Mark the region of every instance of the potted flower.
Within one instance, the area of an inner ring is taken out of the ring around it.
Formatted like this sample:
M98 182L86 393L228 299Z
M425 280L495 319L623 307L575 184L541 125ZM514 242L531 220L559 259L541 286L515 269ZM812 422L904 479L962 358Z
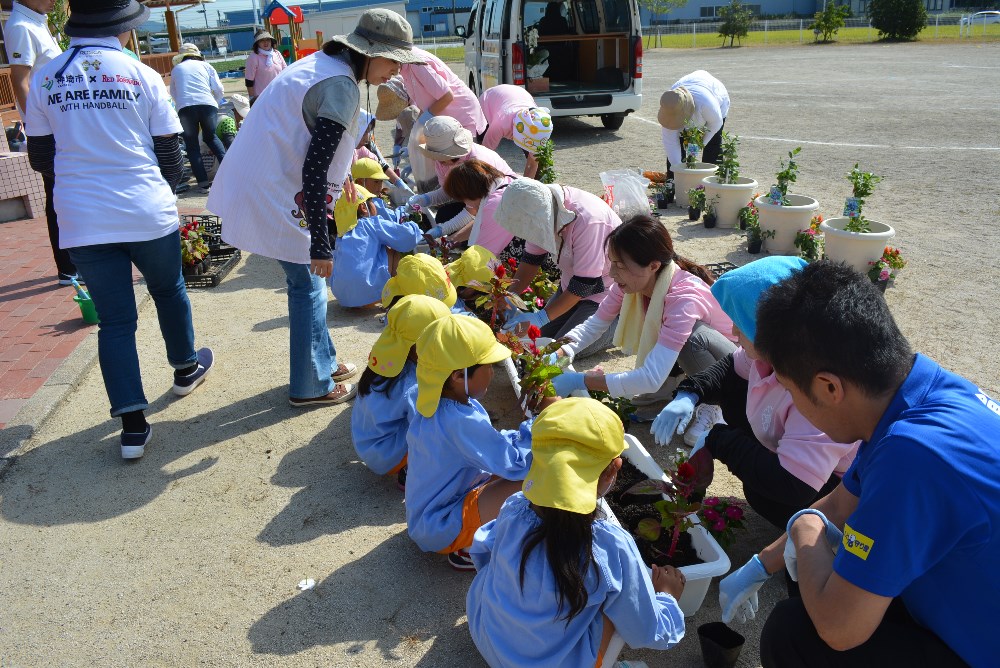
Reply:
M759 213L752 199L746 207L742 208L739 213L740 224L741 228L746 230L748 246L748 252L752 254L758 254L761 252L763 241L774 236L774 230L763 230L759 223Z
M544 76L549 66L549 51L544 48L538 48L539 32L537 26L531 26L525 33L525 41L528 53L526 61L526 70L528 81L525 89L532 93L545 92L549 91L549 78Z
M523 310L527 307L520 297L508 290L513 283L513 271L508 272L508 266L495 260L487 264L493 272L489 283L485 285L476 281L470 282L468 286L477 292L481 293L474 301L474 309L478 317L491 327L494 333L499 333L505 321L504 315L511 305Z
M737 148L740 137L723 132L720 160L714 176L708 176L702 180L708 196L717 198L718 226L725 228L734 228L738 223L738 212L750 198L758 184L755 180L740 176Z
M191 222L180 227L182 262L182 274L187 275L200 275L208 271L211 265L210 252L207 242L201 232L197 222Z
M680 133L681 142L684 158L684 165L671 165L676 186L676 198L678 206L683 207L690 206L687 197L687 193L702 182L702 179L713 174L716 167L713 163L698 162L698 157L703 153L705 128L687 125Z
M652 185L654 196L654 200L655 208L660 209L666 209L668 205L674 201L675 193L674 181L669 179L661 183Z
M822 215L817 214L811 220L808 228L801 230L797 233L794 241L794 245L800 256L809 262L813 262L819 260L823 255L823 237L820 226L823 221Z
M701 215L702 210L706 208L706 201L705 188L702 184L687 191L688 207L688 212L689 220L696 221Z
M717 204L717 198L714 197L706 203L704 211L703 220L704 227L707 229L711 229L716 227L718 221Z
M797 147L788 153L788 162L781 161L779 170L776 175L777 184L772 186L768 194L754 199L759 212L761 228L774 232L767 244L768 253L792 255L796 254L795 239L797 233L807 227L810 220L818 208L818 200L807 196L788 194L789 187L796 182L799 168L796 158L802 147Z
M861 170L857 162L846 178L852 183L852 197L846 198L843 216L826 220L820 225L825 237L825 251L828 259L845 262L864 274L869 270L869 263L877 261L881 256L888 240L896 235L892 227L883 223L869 220L863 216L864 199L871 195L875 185L882 179L873 173Z
M886 246L881 257L877 260L869 263L870 267L867 273L870 280L883 292L884 292L889 282L894 280L897 272L901 269L906 266L906 260L902 258L901 254L899 250L890 246Z

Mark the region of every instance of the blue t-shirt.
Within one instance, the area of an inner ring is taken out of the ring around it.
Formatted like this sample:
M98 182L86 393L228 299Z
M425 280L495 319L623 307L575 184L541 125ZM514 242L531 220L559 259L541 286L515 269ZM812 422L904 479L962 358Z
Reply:
M447 548L463 530L462 509L465 496L495 475L508 480L524 480L531 465L531 420L523 422L518 430L499 431L493 427L486 411L478 401L472 399L466 404L442 397L434 415L428 418L416 413L407 434L408 454L405 500L407 524L410 536L423 551L436 552Z
M356 397L353 404L351 418L352 439L358 455L371 470L378 474L386 474L400 463L407 453L406 434L411 420L417 413L415 406L417 386L416 364L406 361L400 375L387 393L373 388L369 394Z
M996 665L996 656L988 639L994 634L1000 603L1000 405L964 378L945 370L928 358L917 354L913 368L881 418L870 441L862 443L854 463L842 480L846 489L859 498L858 507L845 523L843 543L834 561L834 570L852 584L883 597L900 597L915 620L938 635L953 650L973 666Z
M497 519L479 528L469 552L478 570L467 597L468 628L476 645L490 666L515 666L519 668L577 668L594 666L602 636L604 612L629 646L668 649L684 638L685 622L677 601L669 594L655 592L648 569L644 564L633 539L622 527L600 518L593 523L593 554L595 567L586 572L585 584L588 595L587 606L566 625L566 605L559 613L557 587L543 543L532 551L526 563L523 587L520 581L520 566L527 535L540 525L540 519L521 492L506 500Z
M357 225L336 241L333 272L329 280L331 290L343 307L360 307L379 301L384 287L389 278L387 247L402 252L411 252L423 238L419 226L411 222L398 223L379 215L359 219Z

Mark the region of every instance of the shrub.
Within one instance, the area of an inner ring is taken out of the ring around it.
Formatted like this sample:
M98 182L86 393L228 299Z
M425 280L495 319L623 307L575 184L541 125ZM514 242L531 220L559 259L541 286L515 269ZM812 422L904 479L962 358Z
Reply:
M719 13L722 20L719 34L724 38L722 43L725 43L725 38L729 36L730 42L730 46L733 46L733 40L747 37L753 16L753 12L748 8L739 0L731 0L731 4L727 7L720 8Z
M845 27L845 19L851 16L851 10L849 5L837 5L833 2L828 2L823 11L815 13L813 23L809 25L809 29L816 31L822 35L822 42L828 42L833 41L833 36L836 35L839 29Z
M880 38L894 40L913 40L927 24L927 13L923 0L872 0L868 10L872 25L878 32Z

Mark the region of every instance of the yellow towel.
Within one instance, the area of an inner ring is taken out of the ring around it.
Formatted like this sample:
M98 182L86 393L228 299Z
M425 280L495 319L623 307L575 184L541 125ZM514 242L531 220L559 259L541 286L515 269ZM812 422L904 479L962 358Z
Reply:
M670 262L658 275L647 311L643 307L643 297L642 293L625 294L619 316L619 322L613 337L613 343L618 346L627 354L636 354L635 368L641 368L646 357L656 344L662 324L664 299L668 292L677 267L676 263Z

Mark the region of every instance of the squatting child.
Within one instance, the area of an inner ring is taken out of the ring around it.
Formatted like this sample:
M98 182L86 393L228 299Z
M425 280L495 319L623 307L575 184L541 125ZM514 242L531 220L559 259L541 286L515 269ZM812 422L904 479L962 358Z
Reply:
M429 255L421 253L402 257L394 276L388 280L382 291L381 302L385 308L390 309L400 297L412 294L419 294L432 297L441 301L450 308L455 305L457 294L455 288L441 263Z

